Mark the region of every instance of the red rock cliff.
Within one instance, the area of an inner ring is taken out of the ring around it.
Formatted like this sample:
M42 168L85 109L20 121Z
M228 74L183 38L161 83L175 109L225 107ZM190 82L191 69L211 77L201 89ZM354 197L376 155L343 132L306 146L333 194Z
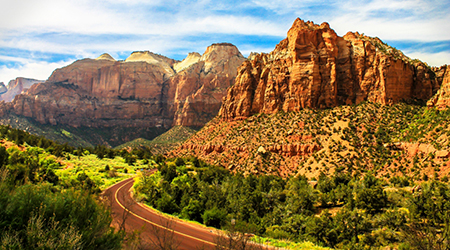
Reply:
M237 73L237 68L246 60L235 46L228 44L214 44L208 47L204 54L198 59L198 62L180 72L169 80L169 86L174 86L175 93L170 93L169 98L174 100L174 105L173 109L175 112L174 125L195 126L203 126L217 114L222 104L222 100L227 92L227 88L233 84Z
M238 70L238 74L234 84L229 90L220 111L222 118L226 120L245 118L257 113L271 113L279 111L293 111L305 108L325 108L345 104L357 104L363 101L368 101L384 104L396 103L401 100L414 98L427 100L437 91L440 83L433 77L434 73L424 63L411 60L395 49L388 46L377 38L372 38L349 32L344 37L340 37L325 23L318 25L297 19L287 34L287 38L280 42L272 53L266 54L254 55L250 61L246 61Z
M234 81L236 70L245 59L234 45L228 44L212 44L201 57L198 53L190 54L182 63L147 51L133 53L124 61L117 61L105 53L97 59L85 59L77 61L68 66L54 71L47 82L35 85L25 94L20 95L9 105L4 104L2 113L14 112L15 114L33 118L42 123L59 124L67 124L73 126L105 127L118 125L129 127L169 127L173 125L196 126L202 126L219 112L222 98L226 94L226 90Z
M440 89L439 90L434 97L430 99L427 103L428 106L436 107L441 109L446 108L450 106L450 66L446 65L439 68L435 68L436 73L436 77L437 79L442 81L442 84Z

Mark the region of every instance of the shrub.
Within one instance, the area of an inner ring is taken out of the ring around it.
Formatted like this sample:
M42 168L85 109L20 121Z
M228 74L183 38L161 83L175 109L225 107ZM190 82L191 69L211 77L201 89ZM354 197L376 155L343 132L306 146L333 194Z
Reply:
M220 209L216 207L213 208L208 210L206 210L202 216L203 222L205 225L210 226L217 228L219 228L225 224L227 213L224 209Z

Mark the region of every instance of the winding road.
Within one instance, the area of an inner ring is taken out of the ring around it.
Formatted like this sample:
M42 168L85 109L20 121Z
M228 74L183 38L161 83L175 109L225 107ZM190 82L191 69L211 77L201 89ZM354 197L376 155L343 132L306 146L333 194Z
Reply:
M186 250L205 249L203 250L215 249L216 244L214 243L217 236L211 229L195 224L164 216L160 213L134 201L130 194L130 190L134 182L133 178L129 178L116 184L105 190L105 194L111 203L112 213L115 227L124 229L128 232L136 231L140 233L140 247L147 249L154 249L155 245L166 245L166 249L182 249ZM173 246L168 248L168 245Z

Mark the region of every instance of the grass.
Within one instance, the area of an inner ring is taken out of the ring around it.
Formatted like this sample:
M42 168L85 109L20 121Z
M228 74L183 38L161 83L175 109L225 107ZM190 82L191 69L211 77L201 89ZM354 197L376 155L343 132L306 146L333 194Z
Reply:
M131 166L127 164L123 158L117 156L113 159L106 158L100 159L94 154L89 154L81 156L68 155L66 160L63 163L63 167L55 172L61 178L67 181L78 176L80 173L84 173L102 190L103 190L112 185L123 180L134 176L139 169L152 167L154 163L153 161L147 162L144 160L139 160Z
M268 238L256 236L252 237L252 241L271 246L284 249L301 250L330 250L333 248L322 247L318 246L313 243L308 241L297 243L285 240L279 240Z

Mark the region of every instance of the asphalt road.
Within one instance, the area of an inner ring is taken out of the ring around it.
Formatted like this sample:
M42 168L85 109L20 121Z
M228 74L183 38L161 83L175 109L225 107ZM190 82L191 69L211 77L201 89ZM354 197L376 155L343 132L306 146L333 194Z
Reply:
M197 225L189 223L176 219L171 219L137 202L136 204L129 191L135 181L131 178L114 185L106 190L105 194L110 202L115 227L123 228L128 232L139 232L140 234L135 243L146 249L159 249L154 245L165 245L166 249L181 249L188 250L205 249L203 250L215 249L215 240L217 237L213 230Z

